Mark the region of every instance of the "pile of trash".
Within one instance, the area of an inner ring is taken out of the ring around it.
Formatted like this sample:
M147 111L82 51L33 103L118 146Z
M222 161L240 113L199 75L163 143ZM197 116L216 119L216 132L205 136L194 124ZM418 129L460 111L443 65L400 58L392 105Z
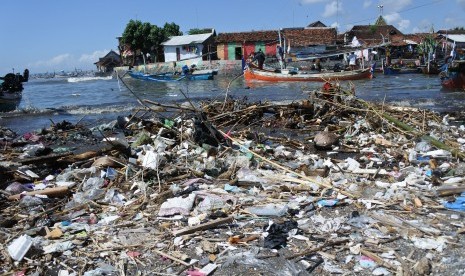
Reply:
M6 129L0 129L2 151L0 155L0 233L2 262L1 275L246 275L324 275L337 274L392 275L464 274L465 262L461 249L465 244L463 216L465 208L465 125L461 114L443 114L411 108L379 105L362 101L351 91L332 84L321 91L310 91L308 100L288 103L250 103L245 100L228 98L224 101L206 101L199 104L166 105L146 101L142 112L119 118L108 124L87 128L64 121L41 131L18 135ZM160 107L171 112L159 113Z

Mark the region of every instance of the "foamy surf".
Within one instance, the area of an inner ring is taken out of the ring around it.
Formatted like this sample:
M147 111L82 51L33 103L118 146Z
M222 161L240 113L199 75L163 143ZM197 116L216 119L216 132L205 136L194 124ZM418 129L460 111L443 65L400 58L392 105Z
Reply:
M89 81L102 80L110 80L114 77L110 76L106 76L108 77L71 77L67 79L67 81L72 83L79 82Z

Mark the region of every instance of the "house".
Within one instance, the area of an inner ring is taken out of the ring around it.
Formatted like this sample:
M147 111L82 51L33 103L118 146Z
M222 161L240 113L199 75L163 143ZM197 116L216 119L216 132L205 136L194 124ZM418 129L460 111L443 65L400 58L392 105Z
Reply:
M266 55L274 55L276 52L276 47L279 36L278 31L272 30L274 31L257 31L247 32L225 33L221 33L215 38L218 59L223 60L241 60L243 56L247 57L255 52L257 52L261 49Z
M307 28L315 28L328 27L325 24L320 21L316 21L312 23L311 22L308 26L307 24Z
M324 50L329 46L335 46L336 42L336 29L325 27L313 27L309 28L285 28L281 30L272 30L229 33L220 33L216 38L217 50L218 58L224 60L240 60L243 56L247 57L261 49L267 56L276 56L276 46L280 44L281 37L281 45L289 52L297 53L298 52L320 52Z
M123 66L122 65L122 63L121 58L119 54L112 50L111 51L101 58L98 59L100 60L94 63L95 64L97 68L97 72L102 73L112 73L115 67Z
M451 52L453 48L459 56L459 59L460 58L465 55L465 30L441 30L437 32L438 36L438 38L441 49L445 54L446 55L450 55Z
M402 37L403 33L398 30L398 29L391 25L355 25L349 31L344 34L344 44L349 44L355 36L359 40L362 45L367 46L372 46L379 45L390 42L394 36Z
M165 62L169 62L187 60L211 60L216 58L216 54L213 54L214 50L214 38L216 37L216 33L213 28L211 33L198 34L192 35L175 36L171 37L166 41L160 44L164 47L164 56Z

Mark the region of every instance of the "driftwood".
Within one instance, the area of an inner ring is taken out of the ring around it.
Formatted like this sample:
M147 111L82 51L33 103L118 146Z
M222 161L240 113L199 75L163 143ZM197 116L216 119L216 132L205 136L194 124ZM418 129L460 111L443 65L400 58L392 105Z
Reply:
M27 165L27 164L31 164L44 163L57 161L59 159L68 156L72 154L72 152L68 152L64 153L56 154L51 154L43 156L30 158L19 160L20 163Z
M448 196L456 194L459 194L465 191L465 185L461 185L463 186L445 186L439 187L436 191L436 195L439 196Z
M56 187L52 188L48 188L41 190L34 191L28 192L21 194L12 195L8 197L8 200L16 200L20 199L21 195L46 195L50 197L62 197L68 194L69 190L68 187Z
M233 216L229 216L225 218L222 218L207 222L196 226L188 227L174 231L173 230L173 235L175 236L179 236L193 233L199 231L210 229L222 224L229 223L233 221Z

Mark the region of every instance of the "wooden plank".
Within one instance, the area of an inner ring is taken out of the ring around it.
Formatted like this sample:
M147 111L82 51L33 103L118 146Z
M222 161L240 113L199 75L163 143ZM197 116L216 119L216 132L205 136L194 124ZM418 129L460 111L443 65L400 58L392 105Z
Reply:
M25 193L21 194L12 195L8 197L8 200L16 200L20 199L21 195L46 195L50 197L61 197L65 196L68 192L68 187L64 186L65 187L61 187L47 188L42 190L38 190Z
M229 216L229 217L213 220L196 226L188 227L181 229L173 231L173 235L175 236L179 236L194 233L194 232L201 231L213 228L218 226L219 225L232 222L233 220L233 216Z

